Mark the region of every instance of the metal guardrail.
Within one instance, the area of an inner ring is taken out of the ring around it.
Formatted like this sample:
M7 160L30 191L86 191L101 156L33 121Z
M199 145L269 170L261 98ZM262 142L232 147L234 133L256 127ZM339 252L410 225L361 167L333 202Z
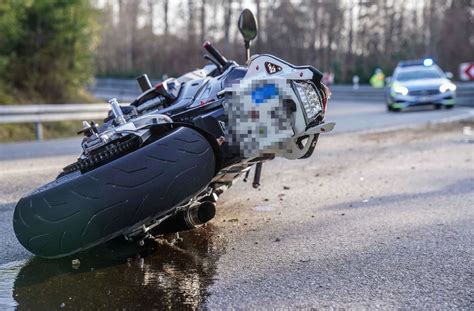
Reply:
M86 120L103 119L106 115L110 108L107 104L81 104L41 105L14 105L0 106L0 124L19 123L35 123L35 132L37 140L43 140L43 132L42 123L47 122L53 122L71 120Z
M332 94L332 99L341 100L354 100L374 102L375 101L383 103L385 100L385 89L376 89L371 87L367 85L360 85L358 89L354 89L352 85L334 85L330 87ZM459 105L468 105L470 106L474 105L474 83L456 83L457 87L456 93L457 103Z
M98 98L106 100L115 97L120 101L131 101L137 97L141 92L135 79L98 78L94 82L88 89L92 93ZM358 89L354 89L352 85L346 84L329 85L333 94L332 99L346 101L350 100L353 101L376 102L385 103L385 89L376 89L366 84L361 84ZM456 82L457 88L457 105L474 106L474 82ZM151 83L156 83L159 81L155 80Z
M15 123L35 123L36 138L40 141L43 137L42 122L53 122L69 120L91 120L104 118L109 110L109 105L102 103L96 104L81 104L41 105L14 105L0 106L0 124ZM117 97L123 101L129 101L140 94L138 87L135 80L99 79L95 84L96 90L93 85L90 89L98 98L106 98ZM384 89L375 89L363 84L357 89L353 89L353 85L334 85L330 87L333 94L333 99L340 100L352 100L384 103ZM465 105L474 106L474 83L458 83L457 96L458 104Z

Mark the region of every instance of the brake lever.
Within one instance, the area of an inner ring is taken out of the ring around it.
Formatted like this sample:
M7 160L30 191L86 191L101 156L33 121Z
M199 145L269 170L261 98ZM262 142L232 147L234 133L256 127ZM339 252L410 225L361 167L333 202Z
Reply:
M206 54L204 54L203 57L207 60L211 62L215 65L216 65L217 68L220 73L224 72L223 71L223 67L213 58Z

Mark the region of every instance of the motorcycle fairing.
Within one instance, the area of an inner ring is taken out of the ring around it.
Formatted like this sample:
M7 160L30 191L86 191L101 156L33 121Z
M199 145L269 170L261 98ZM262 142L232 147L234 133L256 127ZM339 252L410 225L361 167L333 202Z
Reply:
M238 145L244 157L249 158L271 153L290 159L301 158L307 154L320 131L308 131L309 125L318 119L322 121L324 117L324 112L321 107L316 117L310 120L306 119L301 102L293 86L293 81L315 81L319 83L320 79L319 72L310 66L304 67L293 66L271 55L258 55L250 59L247 73L241 81L226 89L227 96L224 107L229 120L228 129L228 139L231 144ZM308 136L307 144L301 144L301 138ZM329 126L323 129L329 131L333 128Z
M257 157L263 154L273 153L278 154L282 152L292 152L287 147L289 141L294 134L291 120L292 114L290 104L285 105L281 103L295 100L291 87L286 79L279 78L265 79L244 79L239 84L235 84L229 91L229 95L224 103L224 108L228 116L228 134L227 139L230 145L238 145L242 153L245 158Z

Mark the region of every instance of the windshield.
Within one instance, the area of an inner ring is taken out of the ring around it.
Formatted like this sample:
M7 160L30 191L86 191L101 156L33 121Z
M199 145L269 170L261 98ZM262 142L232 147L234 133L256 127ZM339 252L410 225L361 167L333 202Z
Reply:
M441 73L439 71L432 69L426 69L422 70L417 70L403 71L399 72L396 78L396 80L401 81L416 80L421 79L438 79L443 77Z

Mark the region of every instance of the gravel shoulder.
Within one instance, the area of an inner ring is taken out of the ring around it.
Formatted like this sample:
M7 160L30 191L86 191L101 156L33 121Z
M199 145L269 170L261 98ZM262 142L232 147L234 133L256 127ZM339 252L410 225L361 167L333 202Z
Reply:
M228 307L249 308L408 308L441 309L452 308L471 309L474 298L473 281L474 165L474 145L462 131L463 126L473 126L472 122L454 123L387 133L341 134L322 137L315 155L310 160L294 161L276 160L264 165L262 185L259 190L252 189L250 184L239 182L222 196L217 218L214 222L228 241L226 252L219 260L215 282L210 288L204 308L219 309Z

